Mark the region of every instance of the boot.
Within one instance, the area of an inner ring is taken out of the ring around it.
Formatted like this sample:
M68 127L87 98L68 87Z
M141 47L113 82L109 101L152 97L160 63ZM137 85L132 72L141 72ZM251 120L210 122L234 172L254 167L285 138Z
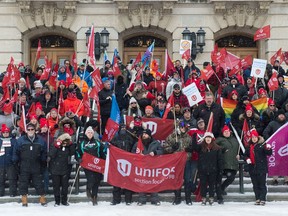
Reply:
M22 202L22 206L27 207L28 207L28 200L27 195L22 195L21 202Z
M94 206L98 205L97 198L95 195L92 199L92 202L93 206Z
M205 199L203 196L201 205L204 206L205 206L207 201L206 198Z
M209 205L213 205L214 203L214 199L215 198L211 197L209 199Z
M63 195L61 198L61 204L65 206L69 206L69 203L67 201L67 195Z
M60 196L54 196L55 202L54 206L56 207L60 206Z
M45 196L46 195L41 195L39 201L41 205L46 207L47 206L47 202Z
M172 204L175 205L179 205L181 202L181 190L176 190L175 192L174 190L175 198Z
M185 192L185 196L186 204L190 206L192 205L191 196L191 191L190 191L186 189Z
M90 189L86 189L86 195L88 199L91 199L92 197L91 190Z

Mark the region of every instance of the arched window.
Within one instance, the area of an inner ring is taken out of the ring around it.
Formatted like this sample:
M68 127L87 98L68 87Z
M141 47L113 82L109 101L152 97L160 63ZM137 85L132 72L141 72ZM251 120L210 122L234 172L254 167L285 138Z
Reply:
M136 36L128 39L124 41L124 47L142 47L144 48L150 46L155 39L155 47L166 47L166 42L163 40L156 37L146 35L142 35L140 36Z
M234 35L232 36L228 36L220 39L215 42L218 44L218 47L229 47L233 48L250 47L248 48L256 47L256 42L254 42L253 38L245 37L247 36L243 36L237 35L239 36Z

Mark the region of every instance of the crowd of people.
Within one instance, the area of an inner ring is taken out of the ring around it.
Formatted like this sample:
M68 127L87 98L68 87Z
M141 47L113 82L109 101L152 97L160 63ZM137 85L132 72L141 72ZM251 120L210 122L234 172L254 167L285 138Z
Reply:
M266 156L272 154L271 145L263 141L268 138L287 121L288 109L288 91L284 86L284 78L285 72L276 59L275 65L268 65L263 79L255 79L250 76L251 67L247 66L229 78L229 70L210 63L215 73L207 80L202 80L201 71L190 58L184 68L179 60L175 61L175 67L167 77L158 72L152 75L150 68L139 64L125 66L118 60L122 74L115 78L111 62L106 60L105 65L100 71L103 87L98 93L100 122L91 115L84 115L83 97L95 87L91 74L94 70L84 58L76 71L71 65L69 60L65 60L64 65L60 65L57 72L56 88L47 80L40 79L45 69L45 65L40 65L34 72L31 66L19 63L17 67L21 75L20 81L0 87L0 123L1 127L0 150L0 196L5 196L5 179L9 180L9 196L21 196L23 206L28 206L28 188L32 182L43 206L47 204L45 196L48 192L49 179L52 179L55 206L68 205L68 183L73 165L72 161L73 157L81 164L84 152L105 160L108 145L101 140L111 113L112 98L115 94L121 114L120 129L109 143L128 152L137 153L137 143L140 138L144 146L143 154L154 156L182 151L188 152L183 179L184 183L185 203L192 206L191 194L196 191L199 179L202 205L213 204L215 198L220 205L224 203L223 195L227 194L226 189L234 180L238 170L238 160L242 157L247 163L247 170L251 177L257 205L265 205L267 191L266 176L268 172ZM236 101L237 105L231 116L231 121L240 137L245 119L248 124L250 135L245 153L240 151L239 144L226 120L223 108L219 102L220 97ZM166 118L175 120L175 129L162 143L155 139L142 118ZM86 192L93 205L97 205L98 188L102 179L102 174L84 169L87 180ZM204 100L191 107L187 96L182 92L182 88L194 82ZM267 97L268 107L262 114L251 104L251 100ZM272 75L272 69L276 70L279 86L274 92L270 91L266 84ZM111 205L120 204L123 189L113 186L113 198ZM152 205L160 205L159 193L151 193L151 201ZM124 190L126 205L132 204L132 191ZM175 193L174 206L182 203L180 187ZM139 193L138 205L144 205L147 201L147 193ZM133 116L133 121L127 126L122 119L124 115ZM213 123L210 131L206 130L213 112ZM1 74L0 80L2 85L7 71ZM274 176L273 185L279 184L278 177ZM79 128L84 130L83 138L79 136ZM203 62L203 69L208 66L210 62ZM167 106L173 97L172 107ZM18 95L17 101L13 100L14 95ZM288 185L288 176L283 183ZM73 77L67 76L69 70Z

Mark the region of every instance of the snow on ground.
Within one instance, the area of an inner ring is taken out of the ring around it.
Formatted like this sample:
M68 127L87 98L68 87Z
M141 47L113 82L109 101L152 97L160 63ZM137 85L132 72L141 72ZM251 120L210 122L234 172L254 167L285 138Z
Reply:
M125 203L114 206L110 206L109 202L99 202L98 206L92 206L92 204L87 202L77 203L72 203L67 208L66 206L54 207L54 202L50 202L47 207L43 207L39 204L31 203L28 207L24 207L19 203L12 203L0 204L1 215L10 216L15 216L19 215L24 216L38 216L39 214L42 216L60 216L58 215L67 216L90 216L94 215L103 216L179 216L187 216L185 215L197 216L237 216L288 216L288 202L269 202L264 206L256 206L251 202L247 203L239 202L227 202L223 205L214 204L213 206L201 206L200 203L194 203L191 207L183 203L177 206L174 206L167 202L162 202L160 206L153 206L149 204L142 206L137 206L135 202L130 206L126 206Z

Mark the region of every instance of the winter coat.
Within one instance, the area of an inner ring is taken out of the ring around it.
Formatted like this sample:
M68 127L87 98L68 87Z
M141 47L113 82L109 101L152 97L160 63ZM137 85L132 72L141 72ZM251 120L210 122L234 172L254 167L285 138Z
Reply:
M129 105L129 99L127 95L126 94L126 89L129 87L123 82L122 84L116 83L115 86L115 94L118 105L120 110L126 109L126 111Z
M80 116L82 116L84 113L84 108L83 103L80 109L78 108L81 103L81 99L80 101L79 99L75 97L75 98L68 97L68 98L64 100L64 112L67 113L65 112L71 111L76 114L77 109L78 111L77 115Z
M83 157L84 152L85 152L94 156L105 160L106 158L106 149L103 144L103 143L98 140L95 140L93 137L90 141L86 135L84 135L84 137L79 143L76 150L76 159L78 160Z
M262 134L263 130L263 126L261 120L260 121L260 116L255 113L254 112L250 118L249 118L245 115L247 114L241 114L238 121L234 126L239 136L243 133L242 132L244 121L246 119L248 126L249 130L255 128L259 134Z
M122 135L123 134L118 134L114 136L112 140L109 142L113 145L119 148L128 152L131 152L134 144L134 140L129 133L130 132L126 132L126 133Z
M107 99L105 98L110 97L112 98L113 91L109 89L110 90L108 90L104 88L98 93L99 98L100 108L100 115L109 116L110 116L111 109L112 103L112 99Z
M185 151L186 149L190 147L192 139L187 133L183 133L177 134L178 144L179 142L179 146L176 150L177 145L176 140L176 132L171 133L166 139L164 144L163 145L163 150L165 154L169 154L177 152ZM191 153L189 152L187 152L187 160L191 160Z
M71 156L75 154L75 145L73 144L71 144L67 146L62 146L59 148L57 148L53 145L52 145L48 154L48 155L50 159L49 166L49 170L52 175L66 175L70 173L71 167L70 160L71 162Z
M51 99L48 101L44 99L46 98L42 98L42 100L40 100L40 102L42 106L42 108L46 116L49 112L50 112L52 108L56 108L56 102L52 95L51 94Z
M180 104L182 108L183 106L183 108L186 107L190 107L190 105L187 97L188 96L184 95L181 91L179 95L175 95L174 91L172 94L173 94L174 100L174 104Z
M208 82L208 84L213 86L215 87L220 85L219 81L218 79L219 78L221 82L224 79L225 75L224 69L221 67L220 66L219 71L217 71L215 66L212 66L213 70L214 70L218 77L218 78L216 76L213 72L212 76L208 79L207 84Z
M263 127L266 128L270 122L274 120L276 116L276 114L278 110L277 107L275 111L272 111L269 107L263 111L262 115L262 119Z
M58 71L57 80L60 81L62 80L66 82L66 75L67 77L66 68L64 73L62 73L59 69Z
M274 119L276 120L270 122L266 128L264 129L263 134L264 139L266 140L277 131L280 127L284 125L287 121L280 122L278 118Z
M152 138L151 137L151 141L149 144L145 145L142 146L144 146L144 150L142 152L143 155L147 155L152 152L156 155L162 155L164 153L163 150L163 149L159 141L155 140ZM137 146L137 142L136 142L133 147L132 150L133 153L136 153Z
M147 85L147 87L150 83L150 82L154 81L154 78L152 74L150 74L147 76L145 72L143 75L143 80Z
M278 107L276 108L281 108L281 107L283 104L288 98L288 90L283 86L279 85L278 89L274 91L274 99L275 105Z
M197 68L193 62L193 64L190 68L187 64L185 67L183 70L184 70L184 83L186 83L187 79L188 81L189 76L192 71L196 71L199 77L201 74L200 69L198 67Z
M218 149L211 149L204 152L202 149L203 142L200 144L198 146L196 142L192 142L192 150L194 150L198 152L199 153L198 166L198 170L200 174L206 174L204 175L211 174L215 174L223 172L223 162L222 149L218 147Z
M7 138L1 137L0 140L0 168L2 168L10 166L12 163L13 148L16 144L16 139L14 138L9 137Z
M238 165L239 167L238 161L236 158L237 154L238 156L239 144L237 140L234 136L231 135L230 137L219 137L216 139L216 143L224 149L224 151L223 155L224 163L223 168L226 169L234 170L238 170Z
M172 78L170 81L168 81L166 88L166 99L168 100L171 95L173 92L173 88L175 84L179 84L180 88L182 85L182 83L179 77L179 79Z
M80 78L82 80L86 81L87 85L88 83L89 88L92 88L93 84L92 77L91 77L89 72L87 71L83 72L85 71L78 70L77 73L77 74Z
M17 139L16 145L14 146L13 151L13 155L12 159L13 163L20 163L20 170L26 172L41 173L41 168L46 165L47 149L47 145L46 143L41 137L36 134L34 139L35 140L31 141L26 134Z
M264 143L264 139L263 138L259 136L259 140L257 144L252 143L247 147L245 149L244 160L250 159L252 157L250 150L251 146L254 145L254 152L255 164L248 164L248 167L249 173L258 174L263 174L268 173L268 165L267 156L273 155L272 154L272 149L267 150L266 145L261 145Z
M202 118L207 126L208 124L211 112L213 112L213 118L214 116L212 131L215 137L218 137L221 133L221 129L223 128L225 121L225 114L223 108L218 104L214 103L210 106L212 107L207 107L206 103L200 105L194 110L193 115L195 119Z
M84 99L83 98L83 96L78 86L76 84L75 87L73 89L69 88L64 88L63 91L63 97L64 101L66 98L67 100L68 92L72 92L72 91L76 92L76 97L80 100ZM61 91L59 87L58 90L58 95L60 95ZM58 104L58 101L55 102Z

